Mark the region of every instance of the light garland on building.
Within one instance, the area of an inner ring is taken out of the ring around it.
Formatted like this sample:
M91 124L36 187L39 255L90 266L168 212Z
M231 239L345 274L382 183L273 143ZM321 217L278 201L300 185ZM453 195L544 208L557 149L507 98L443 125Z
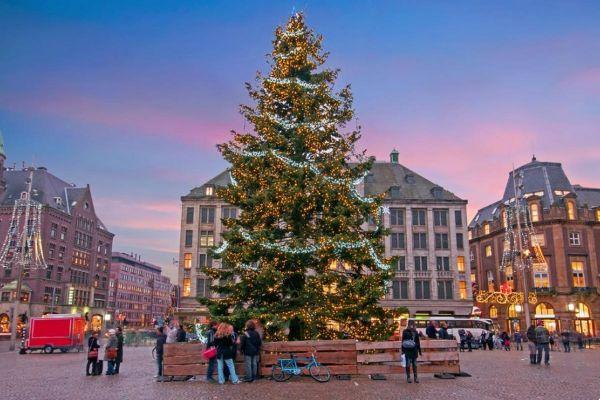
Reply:
M521 304L524 302L524 292L513 292L507 293L503 292L499 292L479 291L476 296L476 301L479 303L486 303L509 304L514 304L512 305ZM528 296L528 302L531 304L537 304L537 296L535 292L531 292Z

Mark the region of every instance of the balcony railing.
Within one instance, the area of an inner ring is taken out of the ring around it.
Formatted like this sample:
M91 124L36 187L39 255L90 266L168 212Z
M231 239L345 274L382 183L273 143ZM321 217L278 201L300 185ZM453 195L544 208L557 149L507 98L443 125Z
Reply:
M417 278L427 278L431 276L431 271L427 270L423 271L415 271L414 273L414 277Z
M453 271L442 270L438 270L437 272L437 276L439 277L446 278L452 278L453 276Z
M556 289L553 287L534 287L532 290L539 296L549 296L556 295L557 293Z
M577 294L588 295L595 294L597 293L597 289L594 287L573 287L571 291L572 294Z

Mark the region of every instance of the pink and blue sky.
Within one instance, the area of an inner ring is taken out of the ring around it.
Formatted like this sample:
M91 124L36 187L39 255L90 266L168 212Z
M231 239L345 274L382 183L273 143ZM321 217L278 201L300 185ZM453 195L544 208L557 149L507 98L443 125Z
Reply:
M227 139L229 130L243 128L237 105L248 101L243 82L252 80L257 70L268 71L264 55L269 52L275 25L282 24L294 9L304 11L310 25L325 36L324 46L331 54L328 65L341 68L341 83L352 83L357 114L364 131L361 145L379 159L386 159L391 148L398 148L402 163L469 201L469 213L500 198L509 168L527 162L534 151L539 160L561 161L572 183L598 187L600 181L600 4L596 1L410 1L214 1L27 1L5 0L0 3L0 129L4 135L9 164L34 161L66 180L92 186L97 212L115 235L115 250L139 253L145 259L163 266L174 277L171 261L176 255L179 237L180 196L226 168L214 145Z

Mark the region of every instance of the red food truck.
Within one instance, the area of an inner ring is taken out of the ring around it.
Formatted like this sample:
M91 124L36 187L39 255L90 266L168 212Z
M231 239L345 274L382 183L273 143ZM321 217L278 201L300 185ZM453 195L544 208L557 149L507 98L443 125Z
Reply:
M39 350L49 354L58 349L62 352L66 352L72 349L79 351L83 351L86 323L85 319L79 316L67 314L49 314L42 317L31 317L28 338L25 342L25 347L21 350L30 351Z

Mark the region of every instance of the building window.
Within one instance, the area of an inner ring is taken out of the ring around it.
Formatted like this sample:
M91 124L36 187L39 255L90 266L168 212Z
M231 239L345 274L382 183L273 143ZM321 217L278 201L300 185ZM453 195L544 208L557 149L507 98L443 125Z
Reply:
M66 241L67 232L67 228L65 227L61 227L60 240L65 241Z
M497 318L498 316L498 311L496 307L492 305L489 309L489 314L490 318Z
M237 218L237 208L233 207L222 207L222 218L226 219L231 218L229 219L233 219Z
M189 297L191 294L191 282L190 278L184 278L183 281L183 296L185 297Z
M567 214L567 218L570 220L575 220L575 205L573 201L567 201L566 204Z
M486 245L485 248L485 253L486 257L492 257L492 246L490 245Z
M390 208L390 225L395 226L400 226L404 225L404 209L398 208Z
M58 227L58 225L53 223L52 225L51 223L50 237L52 238L56 238Z
M1 294L0 301L5 302L10 302L11 292L2 292ZM8 329L7 332L9 332ZM2 314L5 315L7 314Z
M48 257L49 259L53 259L55 256L55 248L56 248L55 244L49 244L48 249Z
M186 210L186 223L188 224L192 224L194 221L194 208L192 207L187 207Z
M395 280L393 281L392 282L392 295L393 299L408 299L408 281L404 280Z
M438 256L437 258L436 256L436 269L439 271L450 271L450 258L448 257L442 257Z
M434 226L446 226L448 225L447 221L448 217L448 210L434 210L433 212L434 222Z
M201 207L200 209L201 217L201 221L199 221L203 224L212 224L214 223L215 213L215 208L213 207Z
M596 209L595 213L596 217L596 221L599 222L600 222L600 208Z
M485 223L483 227L484 229L484 234L487 235L490 233L490 227L489 223Z
M418 232L420 233L413 233L413 249L427 249L427 234L423 232Z
M200 231L200 237L199 242L200 246L205 247L209 247L214 245L214 236L213 231Z
M454 211L455 217L455 226L459 227L462 226L463 226L462 217L462 211L460 210L456 210Z
M463 233L456 233L456 237L457 249L461 250L464 249L464 237Z
M404 256L399 256L397 259L397 271L405 271L406 269L406 257Z
M46 269L45 275L46 279L52 279L53 266L52 265L48 265Z
M467 298L467 286L466 281L462 280L460 281L459 282L459 295L461 300L463 300Z
M184 256L184 268L189 270L192 266L192 254L190 253L185 253Z
M62 281L62 279L63 267L59 267L61 266L57 267L56 280L61 281Z
M534 263L532 266L533 271L534 287L537 288L549 288L550 286L548 271L547 264L545 263Z
M404 249L405 247L405 235L404 233L400 233L394 232L395 233L391 233L391 248L394 249Z
M415 226L425 226L426 224L426 210L424 209L413 209L412 212L412 225Z
M584 263L581 261L571 261L571 266L573 281L573 287L585 287L584 270Z
M430 287L430 281L426 280L416 280L415 283L415 298L418 299L429 299L431 298Z
M465 257L463 256L457 256L457 268L459 273L465 273L466 270L465 265Z
M488 270L487 273L487 279L488 291L490 292L494 292L495 290L495 281L493 272L490 270Z
M540 303L536 306L535 310L536 318L540 317L541 318L548 316L552 316L553 319L554 317L554 311L553 307L544 303Z
M503 209L501 213L501 218L502 226L505 228L509 227L508 226L507 214L506 209Z
M438 299L453 299L453 282L450 280L438 280L437 283L438 295Z
M214 188L212 186L209 186L205 187L205 195L208 196L212 196L214 193Z
M530 206L530 213L531 221L534 222L538 222L539 220L539 207L537 203L532 203Z
M193 231L191 230L186 230L185 233L185 247L191 247L193 243Z
M199 254L198 257L198 266L201 267L212 267L212 257L207 254Z
M581 245L580 234L579 232L569 232L569 244L572 246L579 246Z
M198 278L197 281L196 294L198 297L209 298L211 297L211 287L212 283L210 279L200 278Z
M533 236L533 243L538 245L542 247L546 246L545 237L544 233L538 233Z
M446 233L436 233L435 236L435 248L438 249L449 249L449 245L448 234Z
M427 256L416 256L414 257L415 271L427 271L428 269L428 263Z

